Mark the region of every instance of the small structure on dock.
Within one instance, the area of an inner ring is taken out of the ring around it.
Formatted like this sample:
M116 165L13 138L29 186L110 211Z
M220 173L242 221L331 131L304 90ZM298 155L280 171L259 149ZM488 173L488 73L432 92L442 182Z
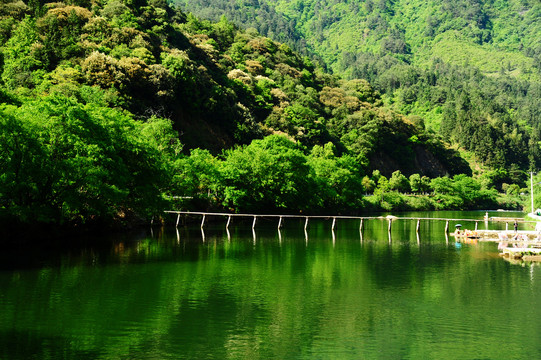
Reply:
M513 217L491 217L487 219L484 221L488 221L489 220L493 222L503 222L508 223L517 221L520 222L524 221L524 219L523 218Z
M511 231L493 230L458 230L451 234L453 236L458 240L466 238L473 239L473 238L478 239L482 241L492 241L496 242L503 241L534 241L541 240L539 237L539 233L535 231L520 230L516 232Z
M541 247L504 247L499 255L510 259L528 261L541 261Z

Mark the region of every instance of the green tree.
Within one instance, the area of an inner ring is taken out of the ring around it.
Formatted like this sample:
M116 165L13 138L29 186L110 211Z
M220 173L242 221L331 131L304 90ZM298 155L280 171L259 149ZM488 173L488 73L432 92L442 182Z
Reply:
M44 73L42 69L43 65L43 50L42 46L39 42L39 35L36 28L35 20L28 16L20 22L10 38L3 48L4 63L2 75L2 79L7 88L12 90L21 87L34 88Z
M389 180L385 177L386 176L380 175L378 180L376 189L374 191L374 195L382 195L390 190Z
M448 177L438 177L440 178L435 178L431 180L430 185L431 188L435 193L440 194L450 194L454 193L453 183L451 179Z
M312 202L312 197L315 186L306 157L295 143L283 136L272 135L260 140L254 140L250 145L226 151L225 158L220 171L223 179L222 188L223 204L237 211L305 211L309 209Z
M360 206L363 190L363 186L361 180L361 171L360 166L352 156L344 155L338 158L335 154L336 148L332 143L328 143L323 147L318 145L314 146L308 159L308 164L313 170L315 174L315 180L318 185L318 190L314 195L323 202L322 207L330 211L336 211L336 209L356 209Z
M63 96L56 95L27 102L18 107L11 105L2 107L1 138L11 140L0 143L0 161L5 172L0 179L0 207L23 222L32 219L59 224L70 222L83 222L91 220L111 221L116 218L121 220L131 213L142 218L147 217L163 209L162 194L170 183L172 160L166 155L172 152L165 150L177 136L165 120L155 119L146 124L135 121L129 116L119 111L92 104L83 105Z
M393 172L391 177L389 180L389 188L392 190L398 191L404 193L404 192L408 192L411 188L410 189L410 184L408 180L400 171L401 170L396 170L398 171Z
M56 7L51 9L42 17L37 21L37 26L43 38L44 53L46 54L47 67L53 67L57 65L59 61L82 55L82 49L80 43L80 36L83 31L84 26L93 15L87 8L69 5L64 7Z
M197 208L202 208L212 206L217 206L217 192L221 183L220 168L221 164L219 160L212 155L208 150L196 149L190 150L190 155L177 160L175 166L175 174L173 178L173 195L183 197L190 197L194 198L193 205Z
M516 184L510 184L506 191L507 196L508 195L519 195L520 191L520 187Z
M376 187L376 183L371 179L367 176L364 176L362 180L362 185L365 191L372 194Z
M421 178L421 182L419 190L423 193L429 192L431 188L430 181L431 181L429 177L425 176L422 176Z
M421 186L422 188L421 181L421 176L418 174L413 174L409 177L409 181L412 192L417 193L421 192Z

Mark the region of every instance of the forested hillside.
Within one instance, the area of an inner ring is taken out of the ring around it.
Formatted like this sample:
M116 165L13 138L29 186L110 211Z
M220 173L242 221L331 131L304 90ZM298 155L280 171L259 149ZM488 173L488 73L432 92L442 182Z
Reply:
M541 122L541 4L534 0L470 0L429 2L420 0L343 1L311 0L283 1L258 0L248 1L217 0L210 2L198 0L178 0L185 10L214 19L224 14L236 23L255 28L268 36L282 39L293 46L324 60L334 71L350 78L362 78L368 80L383 96L384 102L403 114L421 116L427 127L436 131L448 141L474 154L476 162L493 168L510 169L537 169L541 165L539 149Z
M194 209L212 208L227 211L334 212L357 212L363 209L389 210L398 203L402 208L463 208L495 203L493 186L513 182L506 173L493 173L481 182L467 177L472 173L467 163L416 116L407 117L385 105L383 96L366 80L355 79L345 80L328 74L288 46L265 37L252 30L240 30L224 18L214 23L188 15L160 0L88 2L83 0L66 2L6 1L0 5L1 97L0 120L0 219L11 224L36 222L78 225L103 222L130 222L136 218L149 218L174 205ZM386 197L390 191L434 192L437 196L418 205L404 203L401 197ZM363 196L366 192L380 195L365 203ZM178 199L193 199L185 204L174 203Z

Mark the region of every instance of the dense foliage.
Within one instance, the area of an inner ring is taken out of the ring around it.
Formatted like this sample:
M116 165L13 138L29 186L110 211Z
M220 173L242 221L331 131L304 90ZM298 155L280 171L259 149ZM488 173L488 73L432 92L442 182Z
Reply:
M385 105L385 98L365 80L345 80L327 73L285 45L264 37L252 30L242 31L224 18L214 23L188 15L158 0L132 2L111 0L106 3L11 1L0 4L0 49L2 55L0 93L0 217L5 220L73 225L149 218L175 204L195 209L213 208L230 211L321 212L357 212L367 209L443 208L439 204L458 209L496 203L493 186L508 182L509 172L501 171L483 182L466 177L472 173L467 163L418 117L407 117ZM403 204L401 192L433 193L420 204ZM441 190L436 179L446 175L459 175L447 180L460 185ZM450 196L460 196L460 201L445 200ZM469 180L467 190L459 190Z
M428 127L440 133L446 140L475 154L477 161L492 168L519 169L539 169L541 158L539 153L541 102L541 6L538 1L520 0L485 1L471 0L428 2L420 0L376 1L347 1L343 2L312 0L288 1L246 1L218 0L211 3L198 0L177 0L187 10L211 18L225 15L237 23L256 28L264 34L278 38L300 49L313 53L327 63L335 71L356 78L366 78L384 97L385 102L400 112L412 116L421 116ZM285 28L284 22L292 24Z
M143 123L120 111L94 104L82 104L59 94L28 101L21 105L4 105L0 110L0 164L2 171L0 178L0 207L4 216L12 217L21 222L52 222L59 224L69 221L76 224L94 220L99 221L128 218L134 213L140 216L149 216L161 209L164 204L160 197L170 184L171 171L167 153L175 152L175 136L170 123L162 119L152 118Z
M190 201L183 200L182 206L199 208L203 206L237 212L320 213L340 213L357 214L364 211L401 210L450 210L501 208L518 208L523 200L518 194L527 190L518 188L516 184L506 186L509 196L502 199L493 187L492 179L486 177L477 180L463 174L447 177L431 178L414 173L408 178L397 169L388 179L377 170L365 176L354 157L348 155L336 156L336 149L331 142L323 146L316 145L309 154L303 153L297 144L283 136L272 135L260 140L256 140L249 145L226 151L222 156L214 157L207 151L196 149L189 156L179 160L180 178L176 191L185 199L189 195Z

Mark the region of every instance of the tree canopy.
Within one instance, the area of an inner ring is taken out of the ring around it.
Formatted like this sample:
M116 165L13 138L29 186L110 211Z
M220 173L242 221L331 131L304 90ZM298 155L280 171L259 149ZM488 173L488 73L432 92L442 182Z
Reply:
M487 1L471 0L428 2L419 0L375 1L268 1L242 2L227 0L218 0L211 3L198 0L178 0L179 4L186 10L210 19L226 16L240 26L253 27L269 37L281 40L347 78L368 80L382 96L383 101L390 107L407 116L422 121L423 126L436 132L446 141L473 154L478 162L490 168L507 168L516 167L526 170L540 168L539 152L541 101L541 44L539 40L541 33L541 5L535 1Z
M537 128L521 116L526 109L535 117L537 106L520 102L531 94L531 78L497 77L493 79L474 71L465 74L451 65L435 62L430 71L409 65L414 47L398 28L379 47L393 54L364 62L379 68L385 60L394 74L365 80L344 69L345 78L328 72L318 59L250 29L243 30L222 16L214 23L171 6L164 1L44 2L8 0L0 5L0 154L0 216L2 220L76 225L150 218L173 206L230 211L262 211L306 213L355 212L396 208L438 208L437 195L453 208L473 207L480 198L495 204L492 188L516 190L522 170L537 163ZM480 180L473 179L471 166L459 153L466 149L497 169ZM402 192L431 193L433 198L415 206L402 199ZM509 78L507 88L518 94L513 98L489 92L490 87ZM284 28L284 36L301 31L300 23ZM444 182L451 180L454 193L440 191ZM439 108L425 107L424 96ZM444 200L458 195L462 202ZM329 18L321 24L333 24L337 19ZM435 87L420 87L423 82Z

